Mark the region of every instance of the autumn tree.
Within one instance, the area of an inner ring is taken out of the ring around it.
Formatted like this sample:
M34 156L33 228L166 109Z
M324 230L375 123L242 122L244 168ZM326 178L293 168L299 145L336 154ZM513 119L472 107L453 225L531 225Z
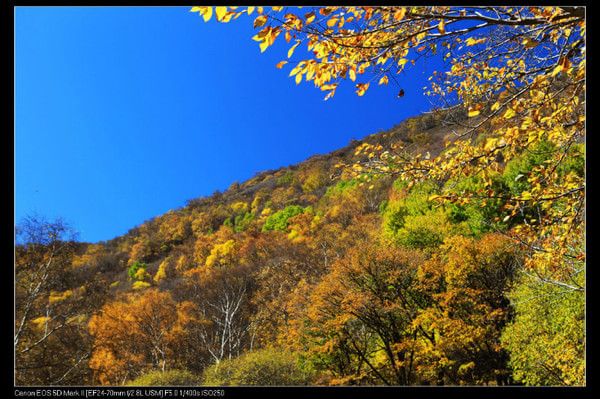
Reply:
M173 211L169 211L158 220L160 241L162 243L161 248L164 251L175 245L180 244L187 238L192 235L192 228L191 221L189 217Z
M89 320L89 330L94 339L94 351L89 362L90 369L94 370L95 380L103 384L119 385L137 377L149 370L166 370L181 365L177 349L186 338L187 331L195 321L195 305L190 302L175 302L168 292L161 292L155 289L149 289L138 295L132 294L125 298L107 304Z
M365 384L407 385L416 383L414 356L419 328L412 324L420 309L428 306L429 300L419 289L416 283L416 273L420 255L395 248L388 248L384 250L375 243L366 242L348 251L346 256L333 264L330 273L324 277L314 290L306 316L305 329L303 341L318 366L333 374L331 384Z
M416 368L423 379L433 384L452 385L464 384L473 385L491 384L504 385L511 383L510 377L511 373L508 363L508 353L499 340L504 327L512 320L513 313L508 296L518 268L519 257L509 239L497 234L488 234L479 239L457 236L447 238L438 252L419 267L419 277L421 289L431 295L433 305L421 310L414 323L420 326L421 337L415 357Z
M60 219L50 221L40 216L29 216L16 226L15 267L15 326L14 331L15 379L18 384L59 385L89 381L90 375L87 362L91 352L91 340L86 331L86 322L91 312L102 300L105 289L100 282L92 281L77 267L73 267L72 263L79 246L74 240L75 232L70 226Z
M292 326L294 315L294 308L300 306L293 294L299 284L314 284L325 271L322 258L308 246L306 241L299 242L278 234L258 237L251 243L252 247L247 249L252 252L250 261L256 265L254 276L256 287L251 300L255 311L252 316L252 347L257 348L267 346L282 340L293 340L297 337Z

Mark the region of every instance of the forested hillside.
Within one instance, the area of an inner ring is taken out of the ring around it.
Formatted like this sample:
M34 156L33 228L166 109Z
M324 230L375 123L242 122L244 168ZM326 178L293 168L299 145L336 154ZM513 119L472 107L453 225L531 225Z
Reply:
M24 244L17 246L16 378L18 384L174 384L344 384L581 384L583 380L583 291L545 283L522 271L523 253L510 238L511 222L501 219L502 200L480 205L439 204L435 199L441 183L432 181L412 185L390 175L366 180L341 164L367 164L372 155L362 150L368 146L404 149L412 154L437 154L451 135L443 123L447 115L431 113L405 121L389 131L375 134L330 154L313 157L297 165L261 173L246 182L232 184L225 192L189 201L188 205L157 217L106 243L86 244L66 240L69 229L63 223L29 219L17 231ZM541 146L507 164L494 180L505 191L527 191L528 182L515 176L527 174L548 157L549 146ZM575 144L560 174L584 174L584 146ZM474 189L481 182L467 178L456 186ZM540 286L544 294L529 295L532 288ZM572 285L583 287L582 275Z

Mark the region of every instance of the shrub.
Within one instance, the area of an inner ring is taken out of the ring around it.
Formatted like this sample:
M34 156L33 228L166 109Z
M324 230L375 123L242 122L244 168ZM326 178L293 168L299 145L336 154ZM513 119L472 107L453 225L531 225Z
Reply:
M254 219L254 214L249 212L244 213L236 216L234 220L233 227L235 232L241 232L246 230Z
M292 217L300 214L304 212L304 208L300 206L296 205L291 205L273 214L267 218L263 226L262 230L263 232L276 230L281 231L286 231L288 226L288 220Z
M294 177L294 172L289 170L288 170L281 176L277 178L277 185L280 186L289 185L293 183Z
M131 280L142 280L143 278L144 273L139 270L145 271L147 266L144 262L135 261L128 269L128 274Z
M294 354L274 349L264 349L244 354L237 358L221 361L218 365L208 366L203 375L203 385L213 385L217 386L228 385L307 385L312 381L313 373L302 367Z
M139 290L147 288L151 286L151 284L147 282L141 281L135 281L132 286L132 289L137 290Z
M359 185L359 181L356 179L351 179L349 180L344 180L340 181L336 184L327 188L325 195L330 197L341 194Z
M172 369L174 370L168 370L163 372L159 370L151 371L125 384L131 386L197 386L200 382L200 378L186 370Z
M328 181L328 176L326 171L321 167L317 166L312 168L308 170L303 173L302 186L303 192L307 193L312 192L326 185Z

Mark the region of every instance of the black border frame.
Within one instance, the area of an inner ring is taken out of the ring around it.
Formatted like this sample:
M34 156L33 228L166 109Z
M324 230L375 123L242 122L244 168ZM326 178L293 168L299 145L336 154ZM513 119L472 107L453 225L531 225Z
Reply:
M523 387L519 386L497 387L426 387L422 386L394 387L379 386L359 387L162 387L98 387L88 386L52 387L40 386L22 387L14 385L14 350L9 343L8 332L1 342L2 353L1 382L0 391L7 397L33 397L116 398L131 397L173 398L164 391L178 389L178 399L184 389L196 390L196 394L186 398L246 398L250 397L265 398L286 398L290 397L319 398L339 397L348 398L392 398L403 399L436 397L451 398L461 398L471 396L481 398L499 398L528 397L558 398L591 397L597 391L593 372L595 368L591 353L595 343L592 337L592 295L586 288L586 387ZM6 114L2 120L5 124L1 157L3 178L12 194L12 212L6 210L2 215L0 242L4 247L2 251L4 269L0 280L4 293L11 298L2 302L6 317L12 317L14 310L14 273L8 266L9 261L14 262L14 182L14 105L14 83L15 65L14 52L15 34L14 25L15 7L24 6L171 6L216 5L212 2L193 1L139 0L86 0L82 2L29 0L1 0L2 12L3 41L7 47L3 49L3 62L8 68L4 69L2 91L6 100L5 104L13 104L1 108ZM399 1L396 5L427 3L458 5L556 5L586 6L586 18L590 18L591 8L588 1L503 1L423 1L414 0L409 2ZM592 207L586 206L586 250L589 266L586 271L586 287L590 287L594 270L593 252L588 242L592 237L587 228L596 226L588 211ZM284 1L280 2L260 2L264 5L327 5L325 2L305 2ZM588 50L586 106L590 105L587 93L594 93L589 84L593 82L594 72L589 66L589 54ZM594 24L587 24L586 46L593 43ZM594 162L593 157L586 157L586 181L594 176L590 173L590 167ZM104 395L89 396L89 391L104 389ZM590 112L586 122L586 131L594 124ZM222 396L207 395L213 389L224 391ZM595 140L593 135L586 135L586 148ZM230 1L226 5L244 5L248 2ZM385 2L362 1L361 4L385 4ZM2 330L10 332L11 321ZM327 3L348 4L352 2L338 2ZM9 237L13 237L12 244Z

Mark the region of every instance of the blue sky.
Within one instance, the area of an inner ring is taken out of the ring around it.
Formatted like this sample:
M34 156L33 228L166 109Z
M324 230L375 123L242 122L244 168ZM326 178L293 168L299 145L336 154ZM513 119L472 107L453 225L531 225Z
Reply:
M434 60L427 60L399 77L406 96L396 99L397 88L372 85L364 97L356 97L351 81L341 86L331 100L323 102L323 93L310 84L296 85L288 75L290 68L276 69L275 64L286 57L287 47L282 39L262 55L253 37L252 18L242 17L228 24L206 23L186 7L17 7L15 13L15 219L34 212L52 218L61 216L78 231L80 240L94 242L113 238L152 217L185 205L186 200L225 190L234 181L243 181L261 171L297 163L317 153L326 153L347 145L349 141L390 128L404 119L429 109L429 101L421 94L428 77L437 66Z

